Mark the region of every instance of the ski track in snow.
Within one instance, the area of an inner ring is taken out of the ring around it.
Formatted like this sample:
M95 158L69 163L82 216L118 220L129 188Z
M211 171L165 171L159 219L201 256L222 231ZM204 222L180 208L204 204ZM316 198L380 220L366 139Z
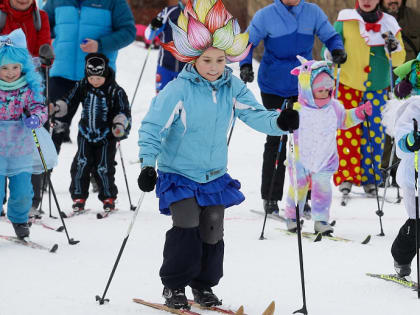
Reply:
M109 304L100 306L95 300L95 295L101 296L133 215L130 210L118 152L116 182L119 189L118 204L119 212L103 220L96 220L96 213L102 210L102 205L92 192L86 206L93 210L88 214L66 220L69 236L81 242L75 246L68 245L65 234L47 230L39 225L31 226L31 240L47 246L57 243L59 247L55 254L23 247L0 239L0 268L2 272L0 286L0 315L57 314L61 315L158 314L162 312L133 303L131 299L136 297L162 304L162 287L159 276L165 233L171 226L171 218L158 214L158 201L153 193L147 194L108 292ZM331 218L337 220L336 235L354 240L362 240L370 233L373 237L368 245L327 241L312 243L303 239L303 247L308 314L347 315L359 314L374 315L417 314L420 308L420 304L414 292L390 283L367 277L365 273L393 273L393 261L390 251L391 244L406 216L403 205L385 204L383 222L386 237L376 237L379 232L379 221L376 215L376 200L353 195L346 208L340 206L339 191L335 187ZM247 314L260 314L273 299L276 303L276 314L290 314L302 306L297 240L275 229L285 224L268 219L265 234L267 241L258 241L264 218L251 213L249 209L261 209L260 186L262 155L265 136L238 122L235 127L229 152L229 174L241 181L246 200L242 205L227 209L225 225L225 255L224 276L214 292L229 306L236 309L243 304ZM153 49L132 110L133 126L129 139L122 142L132 201L136 205L140 194L137 185L140 164L130 164L138 155L138 128L156 91L154 87L157 52ZM68 190L70 179L69 169L76 150L77 124L80 110L73 121L71 133L73 144L64 144L59 159L59 166L54 170L52 179L63 211L70 211L71 200ZM146 52L139 42L119 51L117 80L131 99ZM12 225L1 221L0 234L14 235ZM256 82L248 85L260 101L259 89ZM59 227L62 222L45 217L46 224ZM305 222L304 230L312 231L314 222ZM396 189L389 189L388 198L395 197ZM239 73L239 64L233 64L235 74ZM48 211L48 197L44 201L44 210ZM55 204L52 213L57 216ZM257 74L258 63L253 66ZM187 288L187 293L190 298L192 293ZM213 314L203 310L201 314Z

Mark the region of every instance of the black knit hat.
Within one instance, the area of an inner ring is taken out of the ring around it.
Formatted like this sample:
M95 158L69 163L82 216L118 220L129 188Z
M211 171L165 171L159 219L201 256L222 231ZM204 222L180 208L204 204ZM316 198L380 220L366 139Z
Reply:
M85 67L85 75L86 77L93 76L98 76L107 77L109 73L108 58L104 55L100 53L89 53L85 58L86 62Z

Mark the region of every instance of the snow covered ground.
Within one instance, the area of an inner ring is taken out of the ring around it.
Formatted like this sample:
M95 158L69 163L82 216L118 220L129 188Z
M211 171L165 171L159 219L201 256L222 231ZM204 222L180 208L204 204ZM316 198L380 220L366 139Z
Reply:
M107 295L111 302L101 306L95 301L95 295L102 294L118 252L132 218L120 163L116 175L119 190L118 203L119 212L104 220L96 220L96 214L103 206L93 193L86 203L91 213L66 220L70 237L80 241L78 245L68 246L65 234L48 230L38 225L31 228L32 240L47 245L60 244L56 255L0 240L0 315L57 314L62 315L157 314L161 312L131 302L132 298L137 297L156 302L162 302L161 294L162 288L158 274L161 263L165 232L171 225L170 218L159 214L154 192L146 195L113 281ZM406 219L404 206L386 203L383 221L386 237L376 237L380 230L378 218L375 214L376 200L355 195L346 208L339 205L339 191L335 187L331 218L337 220L336 235L355 240L351 243L335 242L326 239L316 244L303 239L303 246L308 314L331 315L351 315L355 314L380 315L419 314L420 303L414 292L391 283L367 277L364 273L393 273L393 263L390 248L399 228ZM229 209L226 214L225 227L225 274L215 292L227 305L236 308L243 304L247 314L260 314L273 299L276 303L276 314L290 314L302 306L297 243L296 237L288 236L277 229L285 227L278 221L268 220L265 233L267 240L259 240L264 217L251 213L249 209L261 209L260 188L260 176L263 147L265 136L238 122L235 127L230 148L229 173L241 181L246 200L243 204ZM133 122L132 134L122 144L133 205L137 203L140 194L137 185L139 165L130 163L136 160L138 155L137 130L154 94L154 85L157 51L152 51L135 103L132 108ZM146 52L141 43L136 43L121 51L118 60L118 81L126 90L131 99ZM69 169L77 146L73 143L64 145L52 178L62 209L70 212L71 200L68 190L70 179ZM0 225L0 234L14 235L12 226L2 221ZM59 221L46 216L44 222L56 227L61 225ZM77 138L77 115L71 131L72 140ZM373 235L370 244L362 246L359 242L369 234ZM248 85L260 99L257 83ZM313 231L313 222L306 222L303 230ZM388 196L395 197L396 189L391 189ZM48 199L44 198L44 210L48 210ZM238 64L232 65L238 75ZM58 215L54 205L53 214Z

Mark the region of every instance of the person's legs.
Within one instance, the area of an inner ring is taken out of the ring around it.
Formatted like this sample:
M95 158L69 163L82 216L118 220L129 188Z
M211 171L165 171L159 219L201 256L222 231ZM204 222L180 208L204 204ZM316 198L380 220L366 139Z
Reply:
M289 161L288 171L289 173L289 179L290 183L286 201L285 216L288 220L287 225L288 230L293 231L297 228L296 219L295 189L294 185L293 172L291 161ZM296 163L297 181L297 189L298 197L299 213L302 217L305 204L310 182L311 182L310 174L304 169L301 163Z
M111 198L115 200L117 197L118 190L115 184L115 164L114 166L116 151L116 141L114 140L105 139L99 144L95 145L94 156L95 161L94 163L95 167L93 171L96 180L99 187L99 191L98 198L102 201Z
M363 99L372 103L372 116L368 117L369 122L370 138L368 134L368 126L366 121L363 122L362 127L361 152L362 158L361 163L362 183L367 193L375 193L375 180L378 185L382 180L382 175L380 171L381 165L381 161L384 148L385 135L381 121L381 112L383 107L387 100L386 90L380 90L378 91L369 91L364 93Z
M203 243L203 254L201 264L201 270L199 275L191 282L190 286L197 289L205 288L209 288L218 284L219 281L223 274L223 256L224 252L223 233L223 223L225 207L223 206L210 206L203 209L200 215L200 221L199 225L200 233L200 237Z
M403 201L409 218L400 229L400 230L391 247L391 253L394 259L394 265L397 272L400 276L408 276L411 272L411 263L416 254L416 249L415 226L416 222L415 191L413 188L409 188L403 187ZM418 226L419 230L420 226Z
M7 215L9 219L12 223L26 223L28 220L28 216L29 212L32 202L33 192L30 173L21 173L14 176L9 177L9 182L10 194L8 202L8 208Z
M285 169L284 162L286 158L286 154L287 142L283 143L281 150L277 172L274 181L273 191L270 197L270 188L275 166L276 157L279 147L280 137L271 136L267 136L263 156L261 191L262 200L271 200L275 201L282 200L283 192ZM281 109L285 98L275 95L261 92L263 104L267 109ZM273 210L278 210L277 204L275 205L277 208ZM296 100L296 97L291 97L295 100Z
M347 129L337 131L337 149L339 157L339 168L334 175L334 182L336 186L340 186L340 191L344 193L350 192L352 184L360 185L362 177L361 176L361 169L360 165L361 161L360 146L360 140L362 132L360 125ZM362 98L362 92L351 88L341 84L339 87L338 99L343 105L345 109L351 109L359 106Z
M78 149L76 154L73 160L70 171L72 180L69 190L73 200L80 199L87 200L89 193L89 183L90 173L94 162L92 145L88 142L86 138L79 134L77 139L78 141Z
M194 279L200 274L202 253L202 241L200 237L200 231L199 226L201 209L194 198L189 198L174 203L169 206L172 214L173 226L166 234L166 238L163 255L163 263L160 270L160 275L163 285L171 289L184 288Z

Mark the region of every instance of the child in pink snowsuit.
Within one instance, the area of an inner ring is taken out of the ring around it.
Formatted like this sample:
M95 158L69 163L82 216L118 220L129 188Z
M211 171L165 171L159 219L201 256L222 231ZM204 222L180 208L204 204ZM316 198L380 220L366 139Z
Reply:
M327 61L308 61L297 55L302 65L292 70L292 74L298 76L299 86L298 102L293 107L299 111L300 121L299 129L295 131L293 135L295 146L295 156L298 191L298 201L300 213L302 213L309 187L311 187L312 218L315 222L314 227L316 233L332 233L333 229L328 223L332 198L331 178L338 168L339 161L337 151L336 135L337 129L348 129L362 122L365 118L365 113L371 116L372 108L370 101L353 109L345 110L341 103L333 98L334 82L332 73ZM285 211L287 219L287 230L296 232L296 209L294 197L292 158L289 153L287 160L290 182Z

